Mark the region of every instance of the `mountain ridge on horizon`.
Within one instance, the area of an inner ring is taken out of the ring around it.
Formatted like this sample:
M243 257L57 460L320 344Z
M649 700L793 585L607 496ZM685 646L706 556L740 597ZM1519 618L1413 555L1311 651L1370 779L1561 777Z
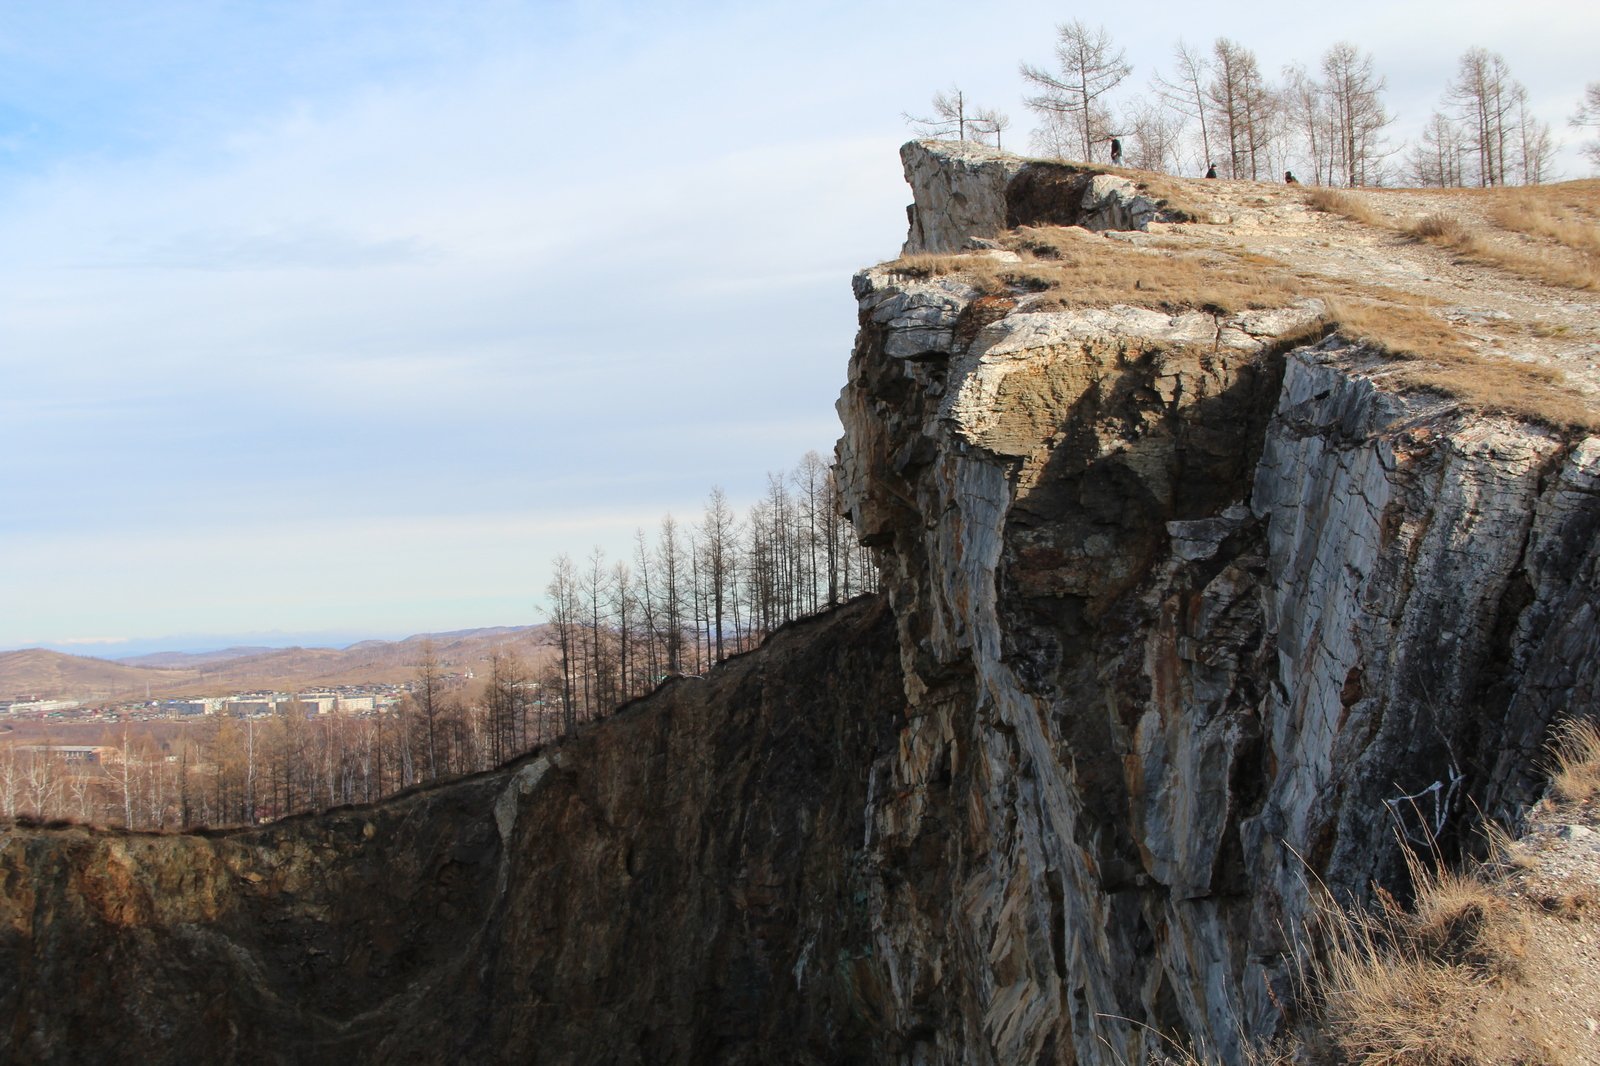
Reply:
M159 651L118 658L85 655L43 646L0 652L0 698L35 697L89 701L138 698L146 690L152 697L219 695L247 689L396 683L408 679L417 665L416 653L423 641L433 641L444 664L471 667L485 660L492 649L509 645L532 659L544 645L544 623L519 626L492 626L416 634L395 640L361 639L341 647L240 645L203 652Z

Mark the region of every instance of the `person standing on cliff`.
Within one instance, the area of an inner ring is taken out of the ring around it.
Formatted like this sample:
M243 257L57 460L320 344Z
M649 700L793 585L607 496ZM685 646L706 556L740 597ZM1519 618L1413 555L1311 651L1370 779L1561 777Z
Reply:
M1123 153L1120 138L1116 137L1112 137L1110 142L1111 148L1111 165L1118 166L1122 165L1123 157Z

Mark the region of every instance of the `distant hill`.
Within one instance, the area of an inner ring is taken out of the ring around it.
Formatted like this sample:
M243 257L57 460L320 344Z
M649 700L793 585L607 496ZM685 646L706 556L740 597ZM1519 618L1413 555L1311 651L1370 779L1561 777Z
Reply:
M516 627L491 627L412 636L400 641L365 640L343 648L233 648L203 653L161 652L115 661L37 649L0 653L0 700L29 696L90 702L142 698L147 688L152 697L218 695L257 689L292 691L341 685L402 683L414 676L425 641L432 640L441 667L448 673L484 672L491 651L498 647L515 653L530 666L540 665L552 654L546 625Z
M153 694L194 679L197 672L140 666L34 648L0 654L0 700L34 696L51 699L104 700L139 697L149 687Z
M234 647L202 653L176 652L160 652L117 658L112 661L126 665L165 668L177 668L196 667L263 654L277 650L271 647L259 646L255 647Z

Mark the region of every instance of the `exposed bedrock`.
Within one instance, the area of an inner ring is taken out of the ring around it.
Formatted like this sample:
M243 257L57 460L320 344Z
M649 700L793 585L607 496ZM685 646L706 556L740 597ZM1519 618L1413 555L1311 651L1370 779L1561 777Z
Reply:
M906 176L915 196L907 210L910 229L902 255L956 251L1020 225L1075 225L1091 230L1144 230L1151 221L1177 218L1158 200L1141 192L1131 179L1085 166L1025 159L973 142L910 141L900 149Z
M922 1041L916 1062L1141 1062L1167 1034L1237 1061L1243 1036L1271 1035L1292 1000L1287 940L1305 916L1307 875L1356 900L1375 882L1402 885L1396 830L1453 847L1476 814L1511 817L1537 788L1537 756L1553 715L1596 707L1600 444L1505 420L1466 416L1447 401L1385 389L1384 364L1357 346L1313 332L1318 305L1228 316L1119 308L1038 312L947 277L917 280L880 267L856 276L862 326L840 409L839 467L857 530L877 548L897 622L911 718L874 816L881 848L940 871L938 884L888 887L880 915L899 1027Z

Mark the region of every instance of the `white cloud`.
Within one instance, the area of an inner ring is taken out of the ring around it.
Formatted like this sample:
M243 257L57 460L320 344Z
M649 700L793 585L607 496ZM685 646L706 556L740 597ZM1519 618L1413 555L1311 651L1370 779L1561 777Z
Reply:
M1015 63L1048 59L1053 25L1070 13L1012 0L983 7L938 0L908 10L892 0L766 4L500 3L455 9L399 0L393 5L88 5L98 17L68 21L50 5L24 6L0 28L0 412L12 446L0 451L0 602L13 606L0 634L192 631L195 619L247 630L378 624L405 610L414 629L473 624L472 606L532 603L551 555L698 508L711 483L748 497L807 448L827 449L854 321L849 272L895 254L904 230L900 115L953 81L1015 117L1015 145L1027 139ZM1469 43L1498 48L1558 124L1589 71L1598 14L1560 3L1456 5L1446 20L1432 10L1357 0L1309 30L1298 8L1166 3L1107 15L1144 81L1181 33L1200 46L1225 33L1257 48L1269 72L1345 36L1375 53L1404 124L1423 120Z

